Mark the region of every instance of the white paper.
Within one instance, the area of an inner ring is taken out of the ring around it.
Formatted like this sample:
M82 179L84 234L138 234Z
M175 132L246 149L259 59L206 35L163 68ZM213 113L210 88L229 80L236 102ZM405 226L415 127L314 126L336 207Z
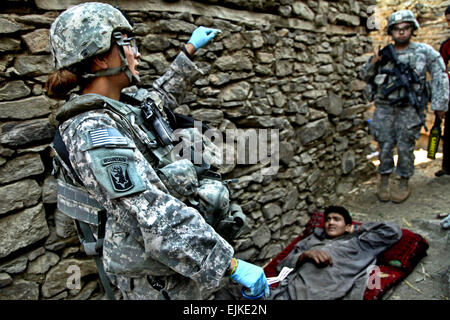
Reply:
M267 278L268 284L270 285L274 283L280 282L286 278L294 269L293 268L283 267L281 271L278 276L274 277Z

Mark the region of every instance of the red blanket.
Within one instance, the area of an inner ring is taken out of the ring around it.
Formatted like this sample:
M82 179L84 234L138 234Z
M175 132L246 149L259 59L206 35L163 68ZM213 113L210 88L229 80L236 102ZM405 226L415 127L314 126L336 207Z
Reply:
M426 252L429 246L425 238L420 235L406 229L402 229L402 237L397 243L377 256L377 266L379 266L380 276L380 285L373 286L366 288L364 295L364 300L376 300L381 298L383 294L393 286L405 278L410 274L421 259L426 256ZM269 262L270 263L263 268L267 277L275 277L278 273L276 269L279 262L287 256L294 247L296 243L311 234L314 228L324 228L324 217L322 212L314 212L302 233L296 238L284 249ZM353 223L360 225L359 221ZM271 286L276 286L276 283Z

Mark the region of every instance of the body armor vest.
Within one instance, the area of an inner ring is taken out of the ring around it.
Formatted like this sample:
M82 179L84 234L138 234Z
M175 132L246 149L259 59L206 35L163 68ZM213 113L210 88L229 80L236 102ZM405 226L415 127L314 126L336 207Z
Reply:
M186 159L179 159L179 155L175 154L173 143L165 143L146 122L145 115L140 107L124 103L98 95L90 94L76 97L75 99L83 99L75 104L68 103L59 111L58 116L62 121L66 120L86 111L104 108L114 113L121 119L122 125L130 129L135 137L134 141L137 147L148 161L155 169L162 182L173 196L198 210L209 224L223 237L228 241L233 240L241 231L245 222L245 217L239 205L235 204L230 205L230 196L227 183L220 179L220 174L212 170L207 166L196 166L190 161ZM64 155L61 145L62 139L58 144L59 129L52 146L56 153L54 160L54 173L60 168L62 172L58 178L58 209L74 219L96 226L100 224L98 217L103 208L84 188L70 164L68 154ZM169 127L169 117L175 117L168 109L165 113L157 96L147 96L145 102L150 102L153 108L157 108L163 118L158 120ZM126 96L125 100L137 102L139 94Z

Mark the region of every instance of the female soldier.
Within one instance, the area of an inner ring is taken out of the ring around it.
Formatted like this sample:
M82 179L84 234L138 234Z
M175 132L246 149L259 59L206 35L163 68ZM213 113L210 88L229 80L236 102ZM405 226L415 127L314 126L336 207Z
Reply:
M120 101L122 89L139 81L138 63L140 55L132 37L132 26L119 10L107 4L91 2L75 6L63 12L52 24L50 32L51 51L58 71L49 77L45 88L50 97L62 97L78 85L82 95L73 94L68 102L58 111L57 119L60 123L58 131L67 150L69 163L60 160L60 172L58 176L58 208L76 217L80 210L90 212L98 205L108 213L103 248L103 264L109 278L121 291L125 299L202 299L202 289L217 288L222 277L230 274L232 279L250 289L251 295L268 294L268 285L262 268L234 258L233 249L204 219L198 211L174 197L158 174L156 163L167 156L168 145L162 144L157 132L144 129L137 107ZM153 83L154 91L143 91L164 115L164 107L174 107L183 100L183 96L202 73L189 57L198 49L211 41L219 30L199 27L193 33L189 41L165 74ZM70 197L71 194L85 194L88 199L83 203L76 203L81 197ZM176 162L185 167L186 162Z

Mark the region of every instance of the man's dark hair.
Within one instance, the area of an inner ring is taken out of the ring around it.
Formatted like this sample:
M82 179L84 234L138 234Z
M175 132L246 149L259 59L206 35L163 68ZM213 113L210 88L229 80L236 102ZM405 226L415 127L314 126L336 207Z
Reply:
M445 15L446 15L450 14L450 6L448 6L445 11Z
M336 213L341 215L344 219L346 224L352 224L352 219L348 210L343 207L339 206L330 206L326 208L325 207L324 216L325 222L327 219L328 214L332 213Z

